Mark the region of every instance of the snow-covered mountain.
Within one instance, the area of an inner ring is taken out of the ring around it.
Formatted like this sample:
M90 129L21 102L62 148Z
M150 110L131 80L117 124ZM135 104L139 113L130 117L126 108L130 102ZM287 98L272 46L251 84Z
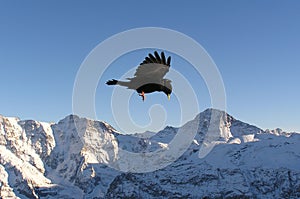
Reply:
M300 134L284 132L280 129L270 130L263 130L259 128L237 120L223 111L212 109L207 109L191 121L179 128L168 127L157 133L148 132L142 136L126 135L121 134L105 122L95 121L73 115L68 116L57 123L50 124L31 120L23 121L17 118L0 116L0 198L166 198L300 198ZM173 138L177 136L182 131L188 136L193 135L192 140L184 152L178 159L171 162L166 167L144 173L135 173L134 167L122 159L123 151L127 151L133 154L137 153L146 154L158 151L167 151Z

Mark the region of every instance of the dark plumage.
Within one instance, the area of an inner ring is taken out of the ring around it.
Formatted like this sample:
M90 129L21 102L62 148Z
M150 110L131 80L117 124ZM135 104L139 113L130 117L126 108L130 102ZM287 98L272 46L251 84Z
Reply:
M163 51L160 56L156 50L153 55L149 53L142 63L137 68L133 78L126 78L130 81L122 81L113 79L106 82L107 85L118 85L127 87L129 89L134 89L139 93L143 100L145 99L145 93L150 93L158 91L159 92L164 92L170 100L170 94L172 93L172 89L171 80L162 78L168 73L170 66L171 61L171 57L166 58Z

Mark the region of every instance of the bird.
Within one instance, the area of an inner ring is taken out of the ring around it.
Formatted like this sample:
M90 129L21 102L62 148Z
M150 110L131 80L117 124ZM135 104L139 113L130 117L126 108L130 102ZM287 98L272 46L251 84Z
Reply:
M140 63L135 72L134 77L130 78L125 78L129 81L122 81L114 79L110 80L105 83L108 85L117 85L126 87L130 89L136 90L140 97L141 96L144 102L146 97L145 93L162 92L166 94L169 101L172 91L172 81L168 79L164 79L164 77L169 71L171 64L171 55L166 59L164 52L162 51L160 55L157 51L154 51L154 55L149 53L147 57Z

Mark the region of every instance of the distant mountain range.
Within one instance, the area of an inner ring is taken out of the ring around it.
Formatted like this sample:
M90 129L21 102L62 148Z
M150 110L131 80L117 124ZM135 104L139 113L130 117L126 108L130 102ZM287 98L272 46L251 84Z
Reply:
M139 136L121 134L105 122L95 121L73 115L68 116L57 123L52 124L30 120L21 120L17 118L0 116L0 198L94 198L237 198L300 198L300 134L285 132L280 129L270 130L264 130L236 119L224 112L214 109L207 109L199 114L196 118L179 128L167 127L158 133L148 132ZM195 135L190 144L180 157L171 162L165 167L152 171L136 173L134 169L135 162L131 162L132 166L127 162L118 163L119 169L110 165L115 165L121 158L121 151L127 151L133 154L138 153L150 153L158 150L167 151L173 138L177 135L179 131ZM203 146L209 146L212 142L214 146L201 158Z

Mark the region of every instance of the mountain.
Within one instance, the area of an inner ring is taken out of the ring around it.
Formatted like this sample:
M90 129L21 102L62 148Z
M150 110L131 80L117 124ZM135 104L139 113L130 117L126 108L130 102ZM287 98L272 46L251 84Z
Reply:
M129 198L300 198L300 134L284 132L280 129L270 130L264 130L236 119L223 111L208 109L199 114L191 121L179 128L168 127L156 133L148 132L140 136L122 134L105 122L91 120L73 115L68 116L57 123L47 123L30 120L21 120L17 118L0 116L0 198Z

